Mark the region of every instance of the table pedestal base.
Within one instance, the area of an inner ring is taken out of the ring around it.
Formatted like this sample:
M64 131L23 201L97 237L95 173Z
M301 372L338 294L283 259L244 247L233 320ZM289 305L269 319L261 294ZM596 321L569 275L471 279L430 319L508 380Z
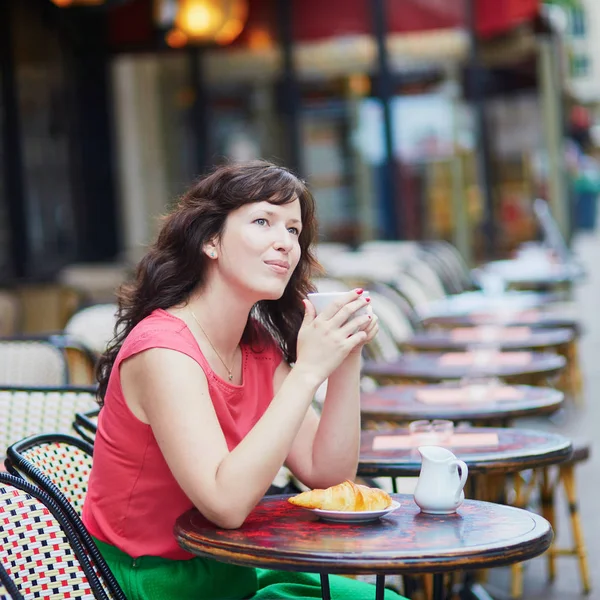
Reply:
M320 574L322 594L322 600L331 600L330 588L329 583L328 574L322 574L324 573Z
M433 595L432 600L445 600L444 583L443 574L437 573L433 575ZM375 600L384 600L385 584L385 575L379 573L376 578ZM331 600L331 595L328 574L320 574L322 595L322 600ZM489 596L470 595L464 597L464 600L492 600ZM473 588L469 588L468 591L470 594Z

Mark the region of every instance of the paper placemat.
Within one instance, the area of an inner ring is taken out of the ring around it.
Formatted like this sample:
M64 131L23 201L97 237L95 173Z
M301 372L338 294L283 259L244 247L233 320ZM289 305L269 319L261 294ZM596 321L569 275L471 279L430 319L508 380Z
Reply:
M416 391L415 396L416 400L424 404L441 405L447 404L489 402L497 402L514 400L518 400L524 398L524 392L517 388L510 386L495 386L475 385L456 388L420 389Z
M467 366L478 365L485 366L489 365L518 366L528 365L532 359L532 354L529 352L492 352L485 350L470 352L452 352L443 354L439 359L440 366Z
M487 447L499 445L498 433L456 433L451 436L449 440L437 444L426 443L418 436L406 435L374 436L372 447L373 451L382 450L410 449L425 445L437 445L450 448L455 447Z
M526 340L531 336L532 332L531 328L527 327L514 327L489 329L484 327L464 327L451 330L451 340L458 342L474 342L497 341L522 341Z

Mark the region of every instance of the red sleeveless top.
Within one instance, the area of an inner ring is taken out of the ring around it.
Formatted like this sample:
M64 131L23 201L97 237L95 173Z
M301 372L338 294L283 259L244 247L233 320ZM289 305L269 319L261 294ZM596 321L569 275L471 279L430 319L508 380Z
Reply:
M211 398L230 451L242 440L265 412L273 396L273 375L282 358L282 353L271 337L264 331L260 352L242 344L242 385L231 384L214 373L184 321L159 308L138 324L127 337L118 354L109 379L104 405L100 413L94 447L94 460L83 510L82 519L90 534L134 557L149 555L172 559L190 559L194 556L179 547L173 535L174 520L193 506L169 470L149 425L142 423L129 409L123 395L120 378L120 365L125 359L151 348L165 348L182 352L196 361L205 373Z

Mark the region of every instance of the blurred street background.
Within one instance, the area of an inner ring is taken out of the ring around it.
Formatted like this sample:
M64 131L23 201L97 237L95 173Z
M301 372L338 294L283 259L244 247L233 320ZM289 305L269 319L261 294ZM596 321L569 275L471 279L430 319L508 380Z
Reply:
M74 274L73 265L107 265L103 274L133 265L156 230L158 217L198 175L222 161L262 158L282 163L306 177L317 199L322 241L356 245L369 239L449 240L469 263L503 256L538 233L531 209L534 197L547 198L563 235L569 240L575 230L594 228L595 200L600 179L596 159L600 134L597 119L600 79L600 4L592 0L328 0L9 0L2 4L2 161L0 165L0 271L5 283L18 286L44 281L75 282L85 289L87 272Z
M425 303L463 292L483 291L483 304L509 289L559 293L569 303L575 353L567 355L570 376L583 375L582 397L567 386L567 399L558 413L515 423L591 442L591 456L576 469L579 506L593 585L600 556L600 521L594 511L600 487L594 442L598 439L600 377L595 365L599 353L600 235L597 230L597 202L600 191L600 0L2 0L0 6L0 335L6 341L33 337L61 345L69 360L67 384L92 384L93 364L113 331L117 287L128 278L158 229L159 219L199 175L224 162L266 159L286 166L306 179L317 203L320 233L317 251L329 277L349 285L362 280L383 282L398 291L402 325L388 321L394 354L421 325ZM582 585L576 557L559 557L557 581L548 585L545 556L526 564L523 599L579 599ZM472 268L517 256L530 277L539 267L550 279L509 281L512 273L490 270L487 279ZM83 308L104 305L108 320L69 329L66 324ZM509 569L492 571L488 588L495 598L510 598ZM560 542L570 542L567 502L559 493L557 531ZM14 439L0 431L0 448L41 430L26 429ZM574 265L578 271L556 280L557 265ZM30 380L0 381L0 385L32 385ZM600 599L599 588L587 596Z

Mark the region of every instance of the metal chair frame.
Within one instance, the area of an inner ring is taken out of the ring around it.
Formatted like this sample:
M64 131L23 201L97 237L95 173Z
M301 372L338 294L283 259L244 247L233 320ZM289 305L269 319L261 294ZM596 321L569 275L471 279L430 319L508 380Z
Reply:
M93 445L79 438L70 435L58 433L54 434L40 434L31 436L13 444L7 450L7 456L5 460L5 464L7 471L33 483L48 493L67 515L70 511L80 519L79 515L64 493L43 470L22 454L26 451L45 444L60 443L69 444L78 448L91 457L93 457Z
M8 447L5 463L7 469L10 474L21 479L31 482L44 492L67 518L83 547L91 557L91 561L101 575L105 580L113 598L117 600L126 600L117 582L89 533L81 520L80 516L61 490L45 473L22 455L23 452L33 447L48 443L61 442L76 446L91 456L93 455L93 446L85 441L73 436L62 434L44 434L28 437Z
M94 445L95 437L97 430L97 422L92 419L99 417L100 408L94 410L83 413L75 413L75 419L73 423L73 429L88 443Z
M11 342L36 343L34 342L46 343L60 351L65 361L63 384L66 385L72 384L71 362L77 357L71 356L75 354L79 357L86 363L86 366L93 375L97 358L96 354L80 340L67 333L61 332L57 332L44 335L32 335L26 334L7 337L0 337L0 342Z
M12 579L8 574L0 562L0 600L24 600L15 583Z
M0 472L0 485L6 485L26 493L46 508L57 522L63 531L66 539L70 545L76 558L79 562L89 584L91 590L97 600L109 600L109 596L105 592L97 576L78 535L69 518L58 504L48 493L23 479L12 474ZM111 573L109 579L107 576L107 586L112 597L121 600L126 600L117 583L113 586L114 577ZM98 554L99 561L95 564L100 571L110 572L102 557Z

